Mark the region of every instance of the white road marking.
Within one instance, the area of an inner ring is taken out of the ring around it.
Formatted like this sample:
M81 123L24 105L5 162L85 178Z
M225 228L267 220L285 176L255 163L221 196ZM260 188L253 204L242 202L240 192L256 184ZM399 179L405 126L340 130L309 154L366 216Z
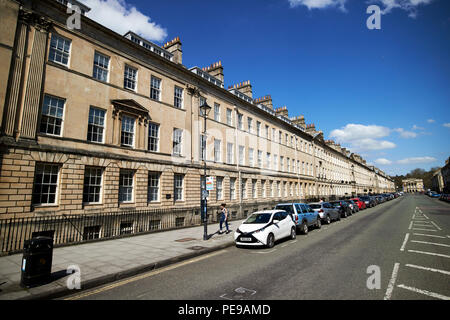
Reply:
M448 258L450 258L450 256L448 255L440 254L429 252L420 251L414 250L408 250L408 252L418 253L428 255L438 256Z
M426 244L435 245L437 246L450 247L450 245L445 244L435 243L423 241L412 240L411 242Z
M445 239L447 238L443 236L431 235L419 233L413 233L413 235L424 236L439 238L443 238Z
M398 272L400 264L401 263L395 263L394 266L391 278L385 295L384 300L388 300L391 298Z
M428 231L431 232L437 232L437 230L426 229L416 228L412 228L412 230Z
M409 226L408 230L411 230L413 226L413 221L411 221Z
M431 224L433 224L438 230L442 231L442 230L435 222L431 221L430 220Z
M408 267L429 271L441 273L446 275L450 275L450 272L438 269L431 268L419 266L410 264L406 264L407 268Z
M272 250L265 251L251 252L251 253L266 254L271 253L275 251L276 251L276 249L272 249Z
M421 221L420 224L416 223L415 222L414 226L421 227L427 227L434 228L433 226L428 224L423 224Z
M421 294L429 296L435 298L443 300L450 300L450 297L445 296L440 294L424 290L418 289L413 287L409 287L402 284L398 285L397 286L397 287L405 289L411 291Z
M424 213L423 216L427 219L429 219Z
M406 244L408 240L410 234L408 232L405 236L404 241L400 249L400 251L404 251Z
M297 242L297 240L293 240L295 241L291 241L281 246L281 247L285 247L293 243Z

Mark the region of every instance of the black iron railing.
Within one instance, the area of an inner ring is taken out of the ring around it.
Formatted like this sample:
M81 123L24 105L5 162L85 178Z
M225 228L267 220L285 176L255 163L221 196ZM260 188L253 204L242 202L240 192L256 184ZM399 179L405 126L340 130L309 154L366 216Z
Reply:
M159 209L139 210L90 214L68 215L46 215L23 218L0 219L0 255L19 253L23 248L24 241L37 235L46 234L53 235L55 247L80 243L88 241L95 241L168 230L201 225L200 207L192 208ZM233 205L228 207L231 220L241 219L256 211L264 209L272 209L277 202L259 202L252 204ZM208 207L208 223L216 223L220 220L219 206Z

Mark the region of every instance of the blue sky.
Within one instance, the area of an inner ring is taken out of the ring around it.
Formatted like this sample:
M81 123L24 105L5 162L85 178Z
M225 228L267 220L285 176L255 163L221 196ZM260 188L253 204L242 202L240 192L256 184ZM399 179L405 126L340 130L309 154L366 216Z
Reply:
M194 0L150 1L132 0L81 0L94 8L91 17L119 32L129 28L159 44L179 36L183 44L183 63L188 67L196 66L203 67L221 60L224 67L225 86L248 80L252 82L254 97L271 94L276 107L287 105L290 116L304 115L307 123L314 123L317 129L322 130L326 139L331 138L361 155L369 162L392 175L404 174L417 167L426 169L443 165L450 154L450 1L443 0L244 0L212 1ZM381 30L370 30L366 27L367 7L375 3L382 9ZM104 16L99 18L98 4Z

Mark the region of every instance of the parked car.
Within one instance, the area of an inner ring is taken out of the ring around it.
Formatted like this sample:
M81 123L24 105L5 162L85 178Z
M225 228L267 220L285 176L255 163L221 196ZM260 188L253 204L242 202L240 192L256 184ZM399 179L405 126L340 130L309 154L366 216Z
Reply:
M308 205L315 211L319 214L320 218L324 223L329 224L333 221L340 220L341 216L339 210L331 205L329 202L320 202L316 203L309 203Z
M430 197L435 198L439 198L440 196L440 194L436 193L438 192L432 191Z
M358 198L365 203L366 207L367 208L371 208L377 205L376 201L373 197L367 196L362 196Z
M342 217L346 218L348 216L352 214L351 208L349 206L346 202L342 200L337 200L339 201L331 201L332 206L336 208L340 212L341 216Z
M308 234L309 228L314 226L321 229L321 220L319 214L312 209L308 204L302 203L282 203L276 205L274 209L279 210L284 210L290 214L291 214L296 225L297 229L298 229L304 234Z
M355 202L360 210L366 209L366 203L359 198L352 198L351 200Z
M386 202L386 201L385 197L381 196L376 196L376 198L379 204Z
M267 210L265 211L255 212L248 217L238 228L234 233L234 237L236 246L265 246L271 248L274 246L276 241L288 237L292 239L296 239L296 226L292 217L289 213L283 210Z
M359 212L359 208L357 204L352 200L345 200L349 205L352 210L352 213L356 213Z

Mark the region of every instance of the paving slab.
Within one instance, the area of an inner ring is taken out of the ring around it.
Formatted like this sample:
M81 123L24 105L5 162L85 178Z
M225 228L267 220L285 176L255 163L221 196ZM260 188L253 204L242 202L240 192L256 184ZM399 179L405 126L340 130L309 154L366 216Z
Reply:
M208 225L210 239L203 241L203 226L154 233L104 241L93 242L57 248L53 251L52 282L33 288L24 288L20 286L22 254L18 254L0 257L0 300L31 299L49 299L63 296L74 292L67 288L67 280L70 275L65 272L69 266L75 265L79 267L81 275L81 290L87 289L140 273L148 271L227 247L234 244L233 233L219 235L217 232L219 228L218 224ZM230 223L230 230L232 223L236 228L243 220L235 220ZM189 248L195 246L203 246L203 250L193 250ZM193 240L180 242L175 240L193 238Z

